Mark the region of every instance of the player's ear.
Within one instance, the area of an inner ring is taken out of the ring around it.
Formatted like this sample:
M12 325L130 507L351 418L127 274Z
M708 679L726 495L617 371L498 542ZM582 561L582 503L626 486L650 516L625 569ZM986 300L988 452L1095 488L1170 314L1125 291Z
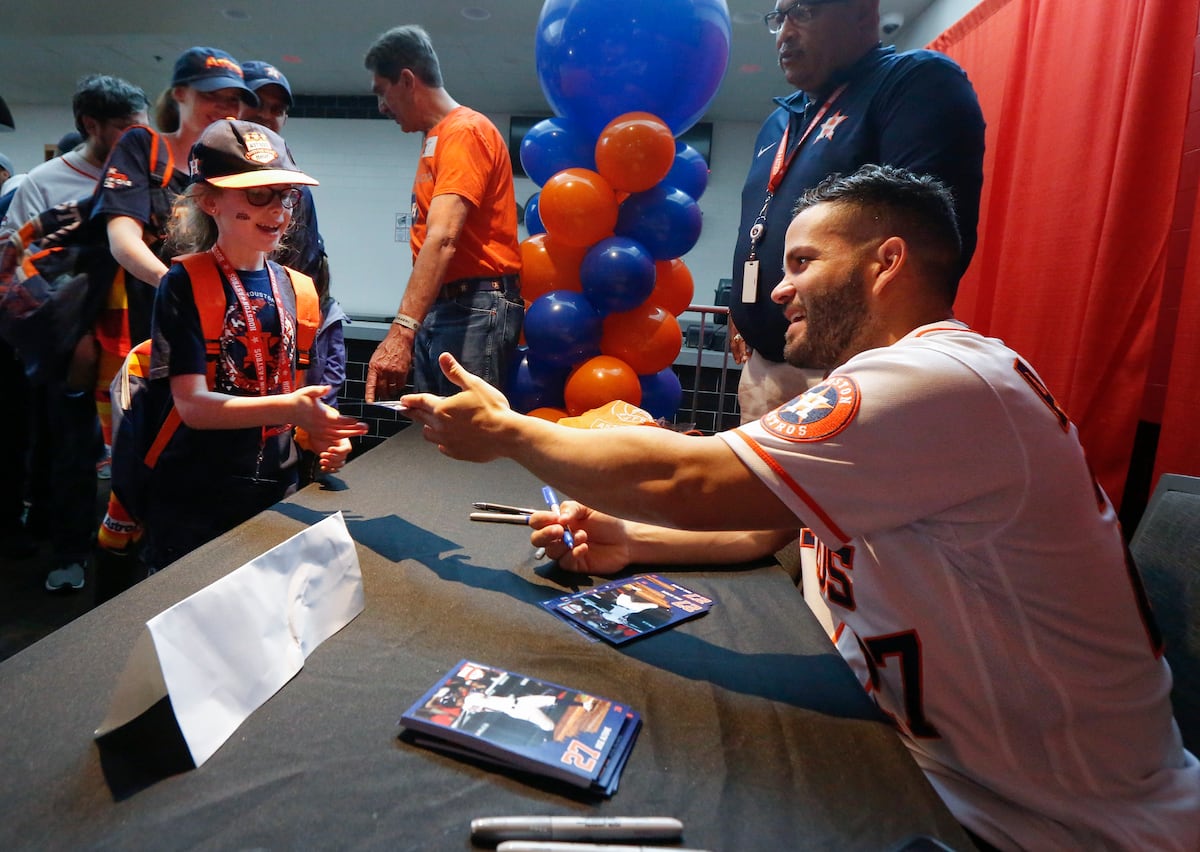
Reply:
M872 259L872 265L876 280L875 287L884 286L896 277L900 270L909 262L908 247L904 239L898 236L892 236L879 243L874 252Z

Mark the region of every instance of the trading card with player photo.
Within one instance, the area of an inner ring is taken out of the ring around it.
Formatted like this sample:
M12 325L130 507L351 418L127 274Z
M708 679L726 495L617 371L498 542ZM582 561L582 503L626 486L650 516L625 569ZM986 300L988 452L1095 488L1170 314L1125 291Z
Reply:
M462 660L403 714L401 721L417 744L454 754L471 756L494 765L550 777L606 795L616 791L620 773L641 723L639 714L620 703L494 667Z
M558 597L541 603L544 608L578 629L583 629L600 638L618 645L667 628L708 611L714 603L712 599L673 582L658 574L644 574L612 581L593 588Z

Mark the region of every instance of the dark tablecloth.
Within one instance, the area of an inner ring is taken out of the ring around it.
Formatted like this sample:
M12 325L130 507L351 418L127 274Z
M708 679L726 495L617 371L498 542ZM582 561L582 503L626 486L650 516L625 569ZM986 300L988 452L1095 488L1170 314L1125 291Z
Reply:
M472 817L515 814L670 815L685 821L685 845L712 850L895 849L914 834L933 833L957 848L969 848L962 833L891 729L883 723L781 568L767 565L662 572L718 601L710 613L620 648L587 639L536 605L587 581L535 561L525 527L470 523L472 500L539 506L540 484L513 464L471 465L444 459L411 428L351 463L331 487L312 486L2 663L0 676L0 848L317 849L469 850ZM315 650L301 673L254 713L203 767L159 780L131 794L109 786L92 733L106 713L113 686L145 621L312 523L340 509L358 546L366 599L365 612ZM460 658L466 657L625 702L641 712L645 723L615 797L603 801L562 785L507 774L399 741L398 716Z

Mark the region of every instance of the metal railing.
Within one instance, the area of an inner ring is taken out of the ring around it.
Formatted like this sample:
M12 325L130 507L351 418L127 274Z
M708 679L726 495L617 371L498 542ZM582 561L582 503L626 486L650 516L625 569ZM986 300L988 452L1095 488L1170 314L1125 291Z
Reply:
M703 385L702 374L705 369L717 370L717 379L714 390L718 401L714 416L713 429L700 431L715 431L720 430L722 417L727 415L725 404L727 393L732 391L735 401L737 376L730 377L732 370L731 342L728 334L720 334L721 342L717 348L706 347L705 343L710 342L710 333L714 343L717 336L716 331L727 329L728 307L707 305L689 305L686 313L699 314L699 321L689 326L684 335L685 346L676 362L681 367L691 355L689 341L692 331L696 332L695 355L689 407L679 409L691 413L692 420L696 420ZM724 317L726 322L720 322L717 317ZM676 423L681 419L677 413Z

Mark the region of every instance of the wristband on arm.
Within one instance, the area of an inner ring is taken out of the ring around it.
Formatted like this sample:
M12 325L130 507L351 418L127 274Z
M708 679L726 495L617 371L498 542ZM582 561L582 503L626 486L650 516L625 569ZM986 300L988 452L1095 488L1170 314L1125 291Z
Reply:
M392 321L393 324L402 326L416 332L421 328L421 321L403 313L398 313Z

